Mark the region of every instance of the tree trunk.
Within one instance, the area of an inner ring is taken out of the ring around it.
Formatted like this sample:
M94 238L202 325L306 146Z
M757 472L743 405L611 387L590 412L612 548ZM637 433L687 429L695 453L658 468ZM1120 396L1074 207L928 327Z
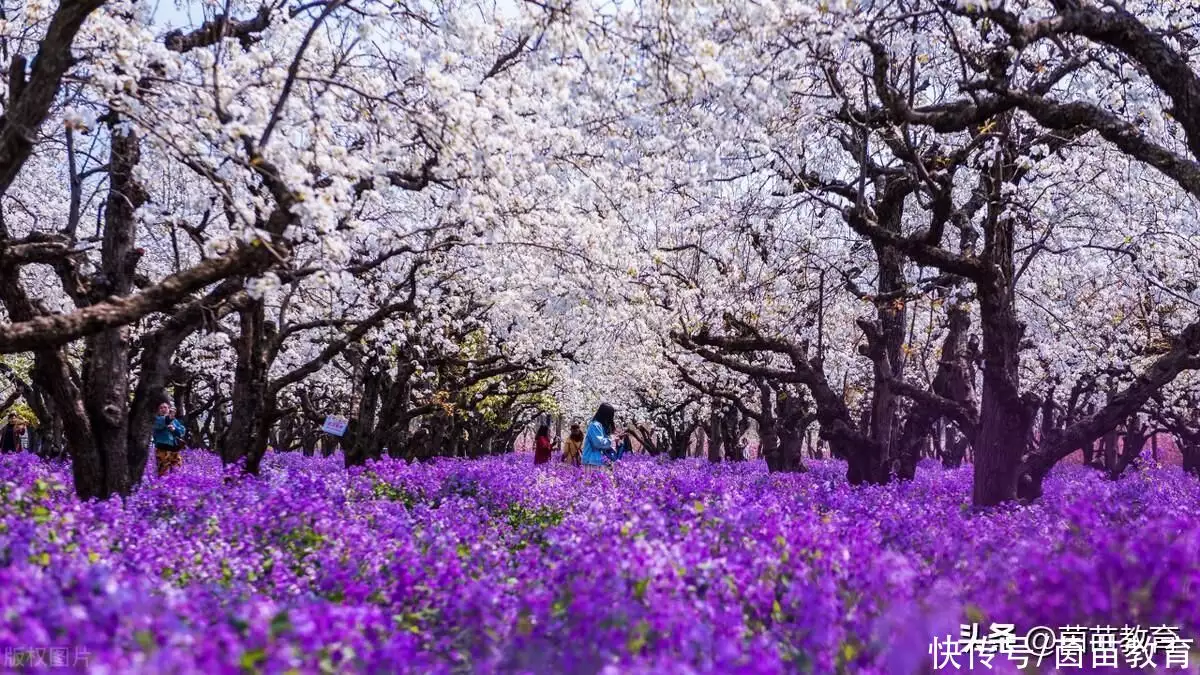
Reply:
M382 448L387 447L389 456L396 458L405 457L411 416L409 410L411 399L411 377L413 370L411 366L401 366L394 377L381 384L383 390L382 401L371 447L372 452L382 455Z
M688 455L688 449L691 443L692 436L696 426L695 424L687 424L683 427L679 429L673 428L668 429L669 437L669 457L674 460L686 459Z
M364 385L355 417L356 423L355 434L344 445L344 460L346 467L363 465L373 453L369 447L375 438L376 417L379 400L382 375L379 359L372 358L365 363Z
M655 437L655 432L653 432L643 424L639 424L634 427L635 440L637 440L643 451L650 456L656 456L661 452L658 441Z
M100 332L86 339L84 368L82 373L84 406L87 411L96 448L100 455L105 478L102 495L127 494L131 486L127 448L129 391L129 327L121 327ZM120 130L115 113L110 125L109 191L106 199L101 258L101 279L96 282L90 293L93 302L112 296L122 297L131 294L138 256L134 249L136 230L136 211L148 198L135 179L134 171L140 159L139 139L134 133Z
M740 439L739 427L740 417L738 410L733 407L729 407L723 416L721 425L722 443L724 450L724 460L729 461L744 461Z
M759 419L759 453L765 461L769 472L779 472L784 470L784 462L780 450L780 437L778 432L776 410L777 406L776 395L765 382L760 382L758 386L760 391L760 407L761 413Z
M956 303L949 306L947 312L948 331L941 346L941 356L932 385L935 394L964 405L969 405L972 386L969 380L969 369L964 362L971 355L963 352L963 341L971 325L967 305ZM915 471L924 447L928 445L933 436L942 436L938 429L942 414L920 401L913 401L908 417L905 421L896 452L897 475L902 479L909 480L915 477ZM956 466L961 463L961 453L952 459ZM938 454L945 461L945 450L939 450Z
M806 415L800 398L784 389L775 393L775 408L777 415L775 422L778 438L779 470L787 472L805 472L804 459L804 447L808 434L808 428L814 418Z
M184 334L174 335L157 335L146 340L139 357L139 376L128 414L127 456L130 468L130 479L133 484L140 483L144 475L156 409L160 400L165 400L167 377L174 352L182 341Z
M85 339L84 370L78 380L58 348L34 351L33 382L44 392L61 418L63 433L71 456L76 492L81 499L102 498L129 492L130 484L126 447L128 392L128 328L118 328L100 332ZM133 247L135 228L134 214L146 197L132 174L139 159L137 136L118 131L115 115L110 122L109 190L106 198L100 269L85 289L82 280L71 295L80 308L105 297L129 295L137 259ZM0 268L0 292L11 321L27 321L41 313L26 293L15 268ZM57 269L65 277L75 274L69 267Z
M974 477L973 504L978 507L993 506L1017 498L1020 466L1029 437L1033 414L1020 396L1019 363L1024 326L1018 321L1011 282L1013 273L1013 220L999 213L999 203L988 203L989 215L985 230L985 257L998 269L998 276L978 285L982 327L984 369L979 434L974 443Z
M316 448L318 440L318 436L310 431L305 430L300 433L300 442L302 450L304 456L309 457L315 456Z
M721 446L722 432L721 428L722 424L722 416L718 411L714 410L710 416L707 428L707 454L709 462L718 463L722 460L722 450Z
M946 427L947 438L946 449L942 459L942 464L945 469L955 469L961 467L966 456L967 449L969 445L969 439L956 428L952 426Z
M922 446L926 444L928 439L934 428L937 416L918 402L914 402L913 407L904 423L900 437L897 443L895 465L897 478L904 480L912 480L915 476L916 467L920 458Z
M249 441L246 456L246 472L252 475L259 475L261 462L270 446L271 430L280 417L275 398L264 390L264 399L260 408L261 412L253 429L253 434ZM266 363L264 359L264 382L266 379Z
M779 441L780 449L781 470L787 472L807 472L804 462L804 447L805 439L808 435L806 426L799 428L794 428L789 425L784 425Z
M47 420L42 423L42 453L45 458L53 460L62 460L66 452L63 437L64 432L62 418L56 413L52 412ZM52 404L46 404L46 410L53 410Z
M77 496L82 500L93 498L104 499L116 493L106 472L107 464L103 459L91 433L90 421L83 403L82 395L59 351L54 349L35 352L35 361L32 373L33 382L44 391L54 403L55 411L60 411L65 441L71 458L73 476Z
M1102 463L1100 467L1105 473L1111 474L1116 471L1117 461L1119 432L1115 429L1104 435L1101 439L1101 451Z
M1126 423L1124 432L1121 436L1121 444L1120 451L1116 458L1114 466L1108 475L1111 480L1118 480L1129 468L1136 468L1140 460L1140 455L1147 439L1147 426L1144 420L1138 415L1132 415Z
M235 344L237 355L234 378L231 419L220 444L220 452L224 465L234 464L244 458L248 460L245 468L248 473L256 474L261 451L254 450L260 443L264 445L266 440L261 428L264 418L273 411L266 410L267 386L267 339L265 323L265 307L262 300L254 300L248 307L238 310L241 324L239 338Z
M1185 472L1200 478L1200 436L1192 437L1187 437L1179 436L1178 443L1182 456L1182 467Z
M1120 435L1119 431L1115 428L1102 435L1100 442L1101 456L1101 463L1096 467L1110 477L1116 475L1118 462L1118 446ZM1116 381L1110 380L1106 401L1106 405L1111 402L1117 391Z
M985 384L983 392L979 439L973 446L975 451L973 504L980 507L993 506L1017 498L1018 473L1027 437L1030 416L1020 401L999 391L998 387Z
M103 332L88 338L83 375L85 409L91 422L91 429L96 449L103 463L104 485L100 493L104 496L127 493L131 485L127 452L128 414L128 338L126 329L122 328Z
M806 442L808 446L808 455L810 459L817 461L823 461L825 458L825 449L824 442L820 436L819 427L806 435Z
M906 304L902 297L891 301L876 301L879 344L873 348L874 382L868 433L873 442L874 456L867 458L869 482L880 484L888 482L892 471L894 437L900 400L893 391L890 382L903 378ZM903 255L890 246L873 243L879 264L878 291L880 296L889 297L903 292L905 285ZM884 225L899 233L901 210L898 206L885 215Z
M935 425L935 429L932 437L931 458L941 462L945 454L946 446L946 423L944 418L939 418Z

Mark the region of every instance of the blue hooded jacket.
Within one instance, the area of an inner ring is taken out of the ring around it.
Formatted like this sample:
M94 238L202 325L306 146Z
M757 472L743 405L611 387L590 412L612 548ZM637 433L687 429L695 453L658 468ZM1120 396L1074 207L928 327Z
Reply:
M186 434L186 429L182 423L177 419L168 424L166 416L156 416L153 428L153 433L152 440L157 445L168 445L178 447L182 445L182 440Z
M594 420L589 424L582 448L582 464L589 466L599 466L604 464L606 460L618 461L623 454L623 449L614 449L612 440L605 435L603 425L598 421Z

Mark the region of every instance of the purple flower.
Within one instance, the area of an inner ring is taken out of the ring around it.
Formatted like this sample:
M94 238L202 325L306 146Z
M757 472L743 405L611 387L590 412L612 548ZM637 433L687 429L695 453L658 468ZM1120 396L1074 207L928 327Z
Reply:
M805 475L768 475L761 463L660 462L633 456L609 472L586 472L567 466L534 467L516 456L415 465L387 460L346 471L340 457L310 458L284 453L269 454L261 478L232 477L209 452L187 451L183 469L148 483L124 501L79 503L72 495L69 468L30 461L27 455L0 456L0 647L82 649L73 669L121 672L605 672L638 673L928 672L931 639L957 633L959 623L1014 623L1020 632L1035 626L1170 625L1192 639L1200 632L1200 531L1200 483L1174 469L1146 468L1114 483L1080 467L1061 466L1046 481L1046 496L1033 506L969 513L970 470L945 471L924 463L911 483L854 489L844 483L837 462L815 462Z

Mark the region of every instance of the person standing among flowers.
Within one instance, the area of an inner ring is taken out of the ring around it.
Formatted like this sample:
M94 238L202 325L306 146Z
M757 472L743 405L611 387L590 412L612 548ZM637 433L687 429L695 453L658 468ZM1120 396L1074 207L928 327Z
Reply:
M7 453L14 453L23 451L37 453L39 449L39 445L37 437L24 418L19 413L12 413L8 422L0 433L0 452Z
M634 435L632 425L626 427L625 432L620 445L620 451L622 455L627 454L634 454L634 448L632 442Z
M159 404L153 428L153 438L157 468L157 475L161 477L182 465L180 454L186 430L182 423L175 417L169 403L165 401Z
M550 462L552 451L550 437L550 433L548 425L541 425L536 433L535 443L534 464L538 465Z
M573 423L570 428L568 438L564 444L563 457L563 462L576 466L581 466L582 449L584 438L583 432L579 424Z
M582 447L582 463L586 466L602 466L610 462L614 462L620 459L623 452L615 448L614 441L611 437L615 427L614 418L615 412L612 406L602 402L589 425Z

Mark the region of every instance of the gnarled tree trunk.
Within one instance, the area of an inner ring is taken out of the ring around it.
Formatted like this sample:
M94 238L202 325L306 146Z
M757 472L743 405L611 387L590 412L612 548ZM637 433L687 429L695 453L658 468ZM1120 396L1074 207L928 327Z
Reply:
M707 453L708 461L712 463L719 463L722 458L722 417L719 411L715 409L710 415L706 430L707 438Z
M232 406L230 422L221 439L220 452L223 462L227 465L246 459L246 473L257 474L262 454L254 450L263 434L264 421L271 411L265 409L268 382L267 363L268 338L266 324L264 302L256 300L239 310L240 326L239 338L235 343L237 358L231 402Z

